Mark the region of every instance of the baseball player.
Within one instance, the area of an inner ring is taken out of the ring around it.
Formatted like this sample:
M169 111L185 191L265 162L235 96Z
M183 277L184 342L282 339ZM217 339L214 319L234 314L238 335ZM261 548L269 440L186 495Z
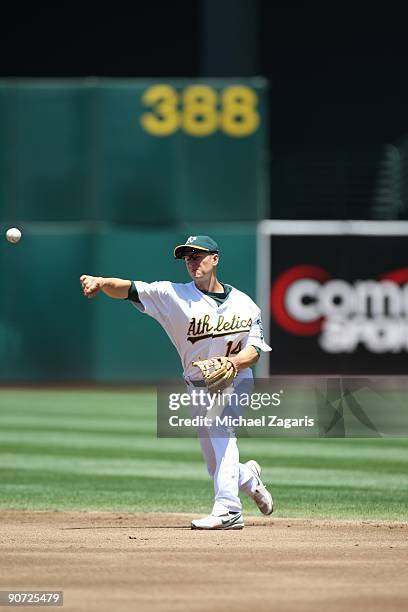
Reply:
M190 236L184 244L174 247L174 258L184 260L192 282L184 284L161 281L150 283L120 279L82 275L80 279L84 295L90 299L101 291L112 298L127 299L141 312L149 315L160 323L177 349L183 366L185 383L190 390L202 382L210 390L217 391L229 388L236 391L241 384L253 378L251 367L258 361L261 352L271 350L263 338L260 308L247 295L235 288L219 281L216 274L219 261L219 247L210 236ZM255 460L240 464L236 437L229 432L224 435L207 431L205 435L198 435L208 471L214 482L214 503L211 513L203 518L192 521L192 529L212 530L217 529L242 529L244 525L239 490L251 497L263 514L268 515L274 510L272 496L261 480L261 468Z

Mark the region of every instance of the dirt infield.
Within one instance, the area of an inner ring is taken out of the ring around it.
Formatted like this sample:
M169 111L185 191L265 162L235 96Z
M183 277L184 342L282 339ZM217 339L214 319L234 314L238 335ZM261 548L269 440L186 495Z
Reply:
M302 611L339 610L406 610L408 606L408 523L360 522L249 518L243 531L203 532L188 529L192 515L170 514L134 514L83 512L20 512L2 511L0 515L0 590L64 590L64 610L109 612L131 610L177 612L213 611L292 610Z

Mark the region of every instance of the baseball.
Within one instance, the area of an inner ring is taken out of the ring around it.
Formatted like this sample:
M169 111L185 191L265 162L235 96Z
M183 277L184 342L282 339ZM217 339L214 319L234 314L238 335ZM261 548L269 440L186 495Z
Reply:
M6 235L7 240L11 243L18 243L21 238L21 231L17 228L14 227L7 230Z

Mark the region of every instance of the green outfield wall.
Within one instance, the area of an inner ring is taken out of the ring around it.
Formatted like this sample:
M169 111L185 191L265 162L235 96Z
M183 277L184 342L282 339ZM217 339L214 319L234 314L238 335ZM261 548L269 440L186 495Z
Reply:
M3 242L0 251L0 271L2 282L0 309L0 383L110 382L114 383L151 382L180 376L181 369L176 351L157 322L136 310L129 302L111 299L101 294L90 301L82 296L79 280L81 273L154 281L159 280L189 281L183 261L173 260L172 249L191 233L207 233L212 235L222 247L219 275L220 279L236 286L255 297L255 262L256 252L255 225L241 224L233 226L187 225L185 231L149 229L120 229L100 225L98 229L85 224L46 224L25 223L22 241L16 245Z
M267 87L264 78L231 80L219 79L201 81L181 79L168 81L104 79L58 80L0 80L0 208L2 220L15 224L22 221L102 221L130 225L164 225L200 221L252 221L264 218L267 204Z

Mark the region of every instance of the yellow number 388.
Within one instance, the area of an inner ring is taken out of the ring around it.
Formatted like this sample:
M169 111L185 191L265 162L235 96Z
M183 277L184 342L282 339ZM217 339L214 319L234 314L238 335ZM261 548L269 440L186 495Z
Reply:
M180 129L191 136L200 137L208 136L219 130L232 137L245 137L255 132L258 128L260 121L260 116L257 110L258 97L255 91L248 86L240 85L228 86L219 93L211 87L206 85L193 85L186 88L179 94L172 86L165 84L158 84L151 87L144 92L142 99L144 105L151 108L151 112L142 113L141 124L144 130L155 136L168 136Z

